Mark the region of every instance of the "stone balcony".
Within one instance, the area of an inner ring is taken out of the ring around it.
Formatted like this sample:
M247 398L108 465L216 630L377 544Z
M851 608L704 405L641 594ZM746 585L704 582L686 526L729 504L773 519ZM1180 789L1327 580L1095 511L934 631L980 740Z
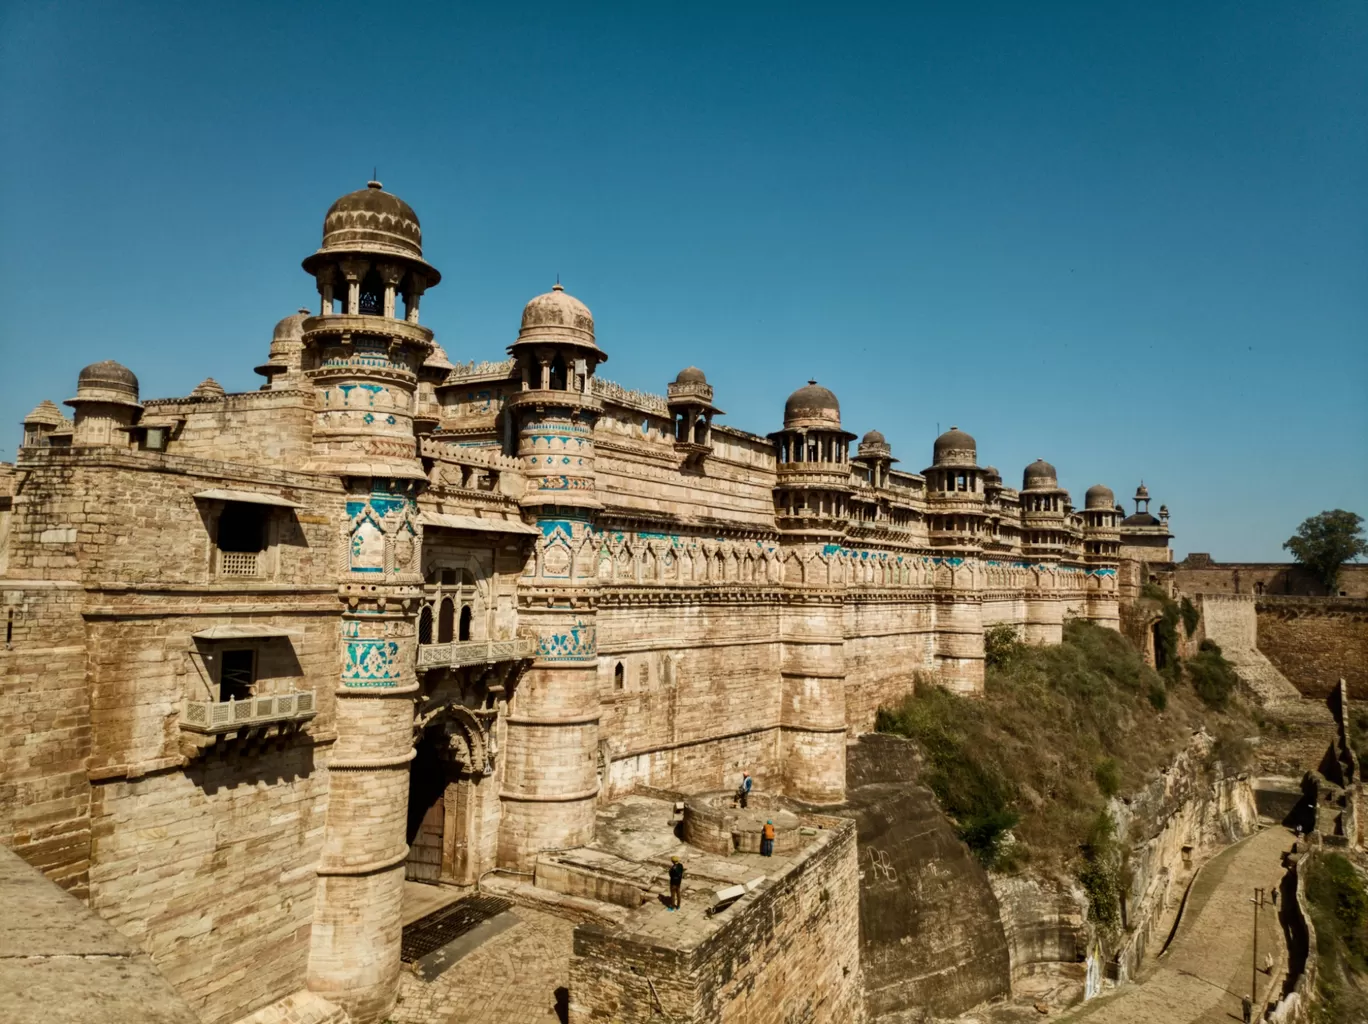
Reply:
M264 696L254 696L243 700L213 701L185 701L179 725L185 731L213 735L276 724L301 722L312 718L316 713L314 693L306 691Z
M420 645L418 649L417 664L418 671L441 668L452 668L531 659L536 655L537 643L536 638L518 637L513 639L493 640L461 641Z

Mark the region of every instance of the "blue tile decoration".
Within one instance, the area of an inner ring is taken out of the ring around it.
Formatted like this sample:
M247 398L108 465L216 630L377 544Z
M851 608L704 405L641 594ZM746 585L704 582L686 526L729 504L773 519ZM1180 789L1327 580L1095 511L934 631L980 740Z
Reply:
M592 624L587 624L582 620L577 620L575 625L565 633L543 634L539 635L537 656L539 660L554 662L576 662L593 661L597 658L596 627Z
M370 639L349 639L346 643L342 676L344 685L351 687L370 687L381 688L397 686L400 680L399 645L393 641Z

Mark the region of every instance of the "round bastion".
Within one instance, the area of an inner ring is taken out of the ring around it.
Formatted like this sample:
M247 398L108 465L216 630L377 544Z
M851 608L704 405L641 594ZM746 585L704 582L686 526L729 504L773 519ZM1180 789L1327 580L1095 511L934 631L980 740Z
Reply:
M801 826L799 816L782 806L783 799L774 794L752 792L746 809L740 808L735 799L735 791L714 791L686 797L681 836L684 842L707 852L724 855L735 853L759 854L763 828L767 821L772 821L775 828L774 854L782 855L798 851L803 845L799 830Z

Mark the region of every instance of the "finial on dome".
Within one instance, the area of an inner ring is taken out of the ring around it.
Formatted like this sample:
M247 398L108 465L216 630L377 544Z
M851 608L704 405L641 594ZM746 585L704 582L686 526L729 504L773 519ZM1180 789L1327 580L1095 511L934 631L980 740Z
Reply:
M564 289L558 278L556 282L553 286L553 291L560 292L564 292Z
M818 382L814 379L809 379L807 382L808 385L816 385L817 383Z
M374 190L382 190L384 185L378 180L373 178L367 182L367 188Z

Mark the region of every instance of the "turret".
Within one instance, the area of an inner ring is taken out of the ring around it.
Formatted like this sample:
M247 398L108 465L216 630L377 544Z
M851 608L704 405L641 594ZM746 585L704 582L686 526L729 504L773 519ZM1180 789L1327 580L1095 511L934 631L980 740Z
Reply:
M72 444L78 446L127 446L129 440L127 431L141 415L142 407L139 401L139 385L136 376L127 368L111 359L88 365L79 372L76 396L65 402L75 409L75 427Z
M856 437L841 426L839 402L833 392L810 379L807 384L791 394L785 404L783 430L769 435L776 447L778 483L775 492L776 515L780 529L792 533L801 533L810 539L837 540L845 534L847 519L847 497L852 489L848 452L849 442Z
M700 369L690 366L679 372L674 381L667 385L667 404L674 422L674 450L681 455L685 463L699 464L712 452L711 428L713 417L724 413L713 405L713 389Z

